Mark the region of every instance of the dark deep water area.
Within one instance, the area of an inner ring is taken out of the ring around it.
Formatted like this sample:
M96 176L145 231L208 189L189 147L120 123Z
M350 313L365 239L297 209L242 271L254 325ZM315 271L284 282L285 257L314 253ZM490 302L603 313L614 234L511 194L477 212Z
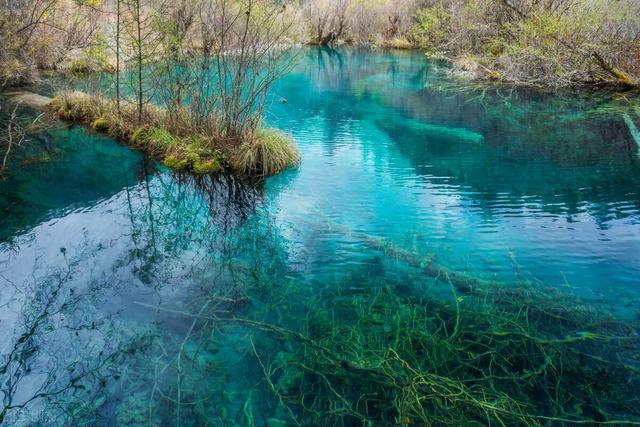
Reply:
M334 50L304 49L295 68L274 86L265 121L294 135L303 159L300 167L258 183L224 175L200 178L177 174L106 137L77 126L62 126L37 136L15 152L0 185L0 405L6 425L214 425L218 426L359 425L424 425L423 414L409 409L413 389L433 398L433 425L468 425L465 418L445 418L459 410L479 425L514 425L532 423L507 411L536 414L540 425L566 425L557 419L640 420L639 387L634 381L640 369L640 141L634 141L629 124L640 127L640 101L631 94L578 91L557 93L472 84L446 72L444 65L427 61L420 53L345 48ZM513 357L505 364L519 379L509 384L496 366L509 349L530 355L531 367ZM376 389L365 375L406 369L405 384L389 373ZM455 400L455 386L441 378L455 376L471 398ZM507 409L497 414L476 404L480 395ZM608 386L581 389L579 376ZM526 403L525 407L505 403L504 394ZM418 363L434 378L416 374ZM488 382L486 371L498 378Z

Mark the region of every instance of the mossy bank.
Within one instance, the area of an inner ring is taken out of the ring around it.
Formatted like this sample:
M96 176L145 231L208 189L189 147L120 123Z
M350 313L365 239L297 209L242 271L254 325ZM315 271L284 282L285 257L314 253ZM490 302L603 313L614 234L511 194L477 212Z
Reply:
M186 109L170 112L157 106L147 105L139 116L136 105L124 101L118 106L116 102L99 95L76 92L60 92L47 106L61 119L87 125L96 131L110 136L157 159L170 169L189 172L200 175L227 172L247 176L262 177L271 176L298 165L300 157L292 137L279 130L265 127L261 127L250 133L244 134L241 141L232 141L219 135L194 127L189 119L189 113Z

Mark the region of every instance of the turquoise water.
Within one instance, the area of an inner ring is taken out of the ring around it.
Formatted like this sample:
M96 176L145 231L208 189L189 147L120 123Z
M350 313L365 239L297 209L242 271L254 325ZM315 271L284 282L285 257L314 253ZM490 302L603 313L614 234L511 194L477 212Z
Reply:
M227 327L215 318L233 315L304 331L311 308L326 304L335 322L340 323L340 311L331 311L331 297L358 290L361 294L373 293L383 284L397 290L450 299L451 288L427 266L501 287L528 286L556 289L589 305L595 311L633 323L640 317L640 157L624 117L640 126L640 110L631 94L553 93L469 83L416 52L387 52L346 48L335 51L316 49L301 50L297 66L274 87L266 121L294 135L303 159L300 167L262 182L248 182L229 176L199 178L177 175L109 139L75 126L56 129L34 138L12 157L9 169L0 184L0 328L0 359L5 422L17 425L60 425L79 423L107 425L290 425L282 406L262 379L265 369L281 357L277 345L247 328Z

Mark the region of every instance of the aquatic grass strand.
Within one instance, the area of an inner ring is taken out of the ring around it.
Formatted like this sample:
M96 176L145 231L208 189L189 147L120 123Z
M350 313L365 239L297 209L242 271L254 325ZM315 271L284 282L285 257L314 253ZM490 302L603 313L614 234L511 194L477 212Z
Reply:
M324 425L350 425L353 418L364 424L388 423L400 425L483 425L488 422L504 426L553 423L607 425L639 425L639 420L619 418L633 413L639 402L634 384L640 378L638 370L631 369L628 359L640 346L640 340L629 326L600 316L565 295L564 305L558 303L558 296L541 289L529 288L526 294L496 288L460 297L453 293L454 303L423 295L405 295L383 284L367 293L342 294L338 291L322 301L312 301L307 305L308 313L299 331L260 321L230 316L226 313L196 314L138 303L145 307L212 322L217 328L242 327L277 337L270 351L278 351L270 360L280 360L282 364L271 366L265 381L276 398L284 400L291 418L303 424ZM604 374L616 385L615 389L596 389ZM550 321L546 313L560 310L561 305L564 321ZM583 405L582 413L575 413L575 405ZM298 395L296 400L284 398Z

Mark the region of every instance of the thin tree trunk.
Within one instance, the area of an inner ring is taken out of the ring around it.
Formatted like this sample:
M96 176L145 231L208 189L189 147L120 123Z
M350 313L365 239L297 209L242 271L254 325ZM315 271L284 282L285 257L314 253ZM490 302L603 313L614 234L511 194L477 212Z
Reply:
M137 49L138 83L138 122L142 123L143 107L143 97L142 68L143 64L142 51L141 19L140 8L140 0L136 0L136 18L137 40Z
M120 87L120 31L121 9L121 0L116 0L117 7L117 11L116 38L116 98L117 112L119 116L121 109L120 106L121 102Z

